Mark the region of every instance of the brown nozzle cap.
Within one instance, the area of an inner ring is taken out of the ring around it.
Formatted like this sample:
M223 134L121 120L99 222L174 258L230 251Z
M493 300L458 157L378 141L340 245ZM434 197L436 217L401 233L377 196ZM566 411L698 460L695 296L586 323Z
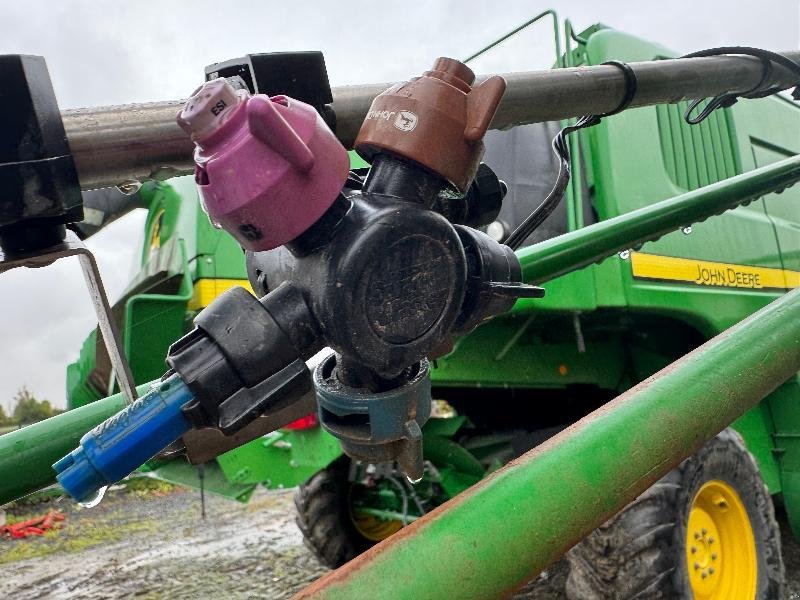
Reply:
M492 76L473 88L475 75L464 63L450 58L438 58L431 69L420 77L393 86L375 98L355 142L355 148L367 161L380 152L392 153L414 161L437 173L464 193L473 179L484 150L482 140L505 90L506 82L502 77Z

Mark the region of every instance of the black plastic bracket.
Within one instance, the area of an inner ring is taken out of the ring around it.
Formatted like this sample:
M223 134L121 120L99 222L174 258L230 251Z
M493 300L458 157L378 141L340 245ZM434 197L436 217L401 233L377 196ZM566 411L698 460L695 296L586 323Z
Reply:
M81 193L74 161L70 151L57 102L44 59L38 56L4 55L0 57L0 78L3 109L0 113L0 222L0 246L8 253L33 251L58 244L65 239L65 224L81 221L83 217Z

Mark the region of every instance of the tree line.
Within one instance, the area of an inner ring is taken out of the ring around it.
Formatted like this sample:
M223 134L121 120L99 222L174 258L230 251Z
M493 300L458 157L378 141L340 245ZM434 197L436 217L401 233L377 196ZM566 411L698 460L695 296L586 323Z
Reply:
M0 405L0 427L5 428L15 426L23 426L40 421L60 413L63 411L52 406L47 399L39 400L24 386L15 394L12 403L11 415L7 414L2 405Z

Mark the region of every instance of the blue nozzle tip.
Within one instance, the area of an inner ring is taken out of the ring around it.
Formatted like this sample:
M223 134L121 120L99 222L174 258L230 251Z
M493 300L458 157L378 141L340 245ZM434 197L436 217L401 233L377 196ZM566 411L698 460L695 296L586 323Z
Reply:
M101 487L108 485L108 483L100 472L90 462L83 447L79 447L53 465L58 483L74 498L79 501L83 501L94 496Z

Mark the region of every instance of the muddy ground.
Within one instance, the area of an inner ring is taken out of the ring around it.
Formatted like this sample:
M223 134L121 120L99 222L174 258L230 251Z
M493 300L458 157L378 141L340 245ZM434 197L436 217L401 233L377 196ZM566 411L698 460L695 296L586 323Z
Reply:
M0 539L0 597L14 600L135 598L140 599L261 598L286 599L326 571L303 545L301 536L295 526L291 491L257 492L247 506L213 496L206 497L206 521L201 520L199 492L177 489L166 492L131 493L125 490L112 491L96 508L84 509L63 499L23 508L9 515L14 519L41 514L54 506L67 515L63 528L40 538L21 540ZM560 562L527 587L524 597L550 600L562 598L567 568ZM784 535L784 552L790 579L790 598L800 600L800 547Z

